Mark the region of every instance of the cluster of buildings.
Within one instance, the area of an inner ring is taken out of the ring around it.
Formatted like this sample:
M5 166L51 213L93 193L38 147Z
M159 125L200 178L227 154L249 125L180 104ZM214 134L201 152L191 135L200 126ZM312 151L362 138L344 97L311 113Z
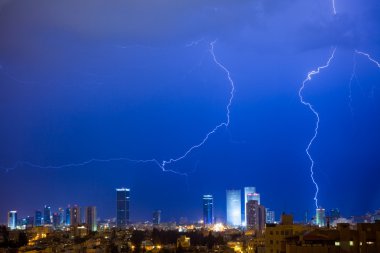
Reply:
M69 206L65 209L59 208L57 212L51 212L51 206L45 205L42 212L41 210L35 210L34 216L28 216L24 218L19 219L17 211L8 211L8 226L11 230L16 229L25 229L33 227L51 226L55 229L63 228L70 226L79 226L85 224L89 231L97 231L97 221L96 206L90 206L82 208L76 205L71 207Z
M50 206L45 205L43 209L35 211L34 215L19 220L17 211L9 211L8 216L8 231L0 226L0 253L4 252L2 245L19 245L20 252L29 253L73 252L79 253L144 252L158 253L162 252L175 253L181 252L212 253L312 253L316 252L329 253L349 253L360 252L375 253L380 252L380 210L373 214L355 217L349 220L341 218L339 210L333 209L327 212L322 208L318 208L311 223L305 214L305 222L294 223L292 215L282 214L280 221L276 223L274 212L261 205L260 195L254 187L244 187L243 190L226 190L226 224L216 223L214 215L214 197L210 194L203 195L203 221L186 225L166 224L161 224L161 210L154 210L152 217L152 222L131 224L130 217L130 188L116 188L116 218L106 225L98 220L95 206L84 207L72 206L52 212ZM29 240L23 240L23 233Z
M266 223L275 223L275 212L265 208L260 202L260 194L256 192L256 187L244 187L243 194L243 198L241 189L227 190L226 193L226 222L229 227L242 227L248 229L255 229L261 232L264 228ZM211 225L214 223L213 208L213 195L208 194L203 196L203 223L206 225Z

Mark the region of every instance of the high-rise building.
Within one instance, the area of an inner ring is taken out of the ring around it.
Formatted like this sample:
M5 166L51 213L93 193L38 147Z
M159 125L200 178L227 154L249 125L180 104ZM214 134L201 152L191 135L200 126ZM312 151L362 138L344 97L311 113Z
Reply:
M87 229L92 232L97 231L97 226L96 211L96 207L94 206L90 206L86 208L86 221Z
M34 223L34 217L32 216L27 216L26 219L26 228L30 228L33 227Z
M129 211L130 193L130 189L124 188L118 188L120 189L116 189L117 195L117 220L116 218L117 223L117 227L124 227L129 224Z
M35 213L35 220L34 222L35 226L42 226L42 212L40 210L36 210Z
M256 188L254 187L244 187L244 219L243 224L246 224L247 222L247 211L246 206L248 201L250 200L254 200L258 201L258 204L260 204L260 194L256 193Z
M44 224L51 224L51 210L50 206L45 205L44 208L44 214L43 218L44 220Z
M325 225L325 219L326 221L325 213L325 209L321 208L317 208L316 211L316 217L315 224L320 227L324 227Z
M52 223L54 228L56 229L57 228L60 226L60 217L58 212L54 212L53 215L53 223Z
M67 207L65 213L65 224L66 226L70 226L71 222L71 218L70 213L71 215L70 207Z
M231 226L241 226L241 190L227 190L226 193L227 213L227 224Z
M213 224L213 196L211 195L203 195L203 219L204 225L209 225Z
M159 225L161 222L161 210L156 210L153 212L152 219L153 225Z
M59 208L58 211L59 221L59 225L61 226L65 224L65 210L63 208Z
M273 224L275 223L275 212L271 210L268 208L266 208L266 223Z
M77 226L81 224L81 220L80 207L79 207L75 205L72 208L71 206L70 213L70 225L73 226Z
M330 213L330 217L331 221L334 221L340 218L341 217L340 212L338 208L333 208L335 209L331 209Z
M17 211L9 211L8 214L8 225L9 229L14 230L12 229L16 229L17 223Z
M247 205L246 203L247 217L246 224L247 228L252 229L258 230L260 233L264 230L265 226L266 218L266 214L265 207L261 205L259 205L257 200L248 200Z

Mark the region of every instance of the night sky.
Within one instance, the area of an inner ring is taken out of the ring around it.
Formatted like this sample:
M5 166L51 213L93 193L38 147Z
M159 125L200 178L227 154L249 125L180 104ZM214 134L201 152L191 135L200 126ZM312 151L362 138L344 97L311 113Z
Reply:
M297 93L309 72L325 64L336 46L336 54L330 65L308 83L303 92L305 100L311 102L320 115L319 133L310 150L315 163L315 178L320 187L319 204L327 209L338 207L344 216L364 214L380 207L380 68L363 55L355 54L355 50L362 50L380 61L380 2L376 0L336 0L336 16L330 0L182 0L138 0L110 1L103 0L25 1L0 0L0 168L0 222L6 222L6 212L17 209L20 216L32 215L46 203L54 209L72 204L97 206L99 217L116 217L116 187L131 187L131 219L135 221L150 220L153 209L162 209L162 218L167 221L184 217L196 221L202 216L202 194L214 194L216 220L225 220L225 189L241 189L245 186L256 186L263 205L276 211L277 218L282 211L295 214L296 219L302 219L305 211L314 213L315 205L313 200L315 189L310 177L310 162L304 150L314 134L315 115L301 103ZM209 131L226 120L226 109L231 89L226 73L212 58L210 43L216 40L214 50L216 58L230 73L235 85L235 92L231 107L229 127L220 127L204 145L192 152L184 160L167 165L166 169L189 174L184 176L162 170L156 163L140 163L124 160L86 162L92 159L155 159L160 162L181 156L192 146L200 143ZM64 166L83 162L83 166Z

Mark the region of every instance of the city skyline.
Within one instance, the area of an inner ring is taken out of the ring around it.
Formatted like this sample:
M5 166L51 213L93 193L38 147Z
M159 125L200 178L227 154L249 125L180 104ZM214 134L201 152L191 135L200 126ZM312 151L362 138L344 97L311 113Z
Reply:
M81 2L70 0L62 2L37 0L32 2L0 1L0 156L0 221L5 224L9 210L18 210L20 217L35 214L37 221L57 222L57 209L70 203L82 206L95 206L100 217L113 217L115 213L115 187L124 186L131 190L130 220L151 219L153 210L162 210L162 220L184 217L193 220L202 218L202 195L213 194L214 221L226 219L226 189L241 189L241 220L244 224L248 196L242 188L254 185L258 190L258 203L278 213L293 213L295 220L310 219L319 207L329 209L338 208L342 215L355 215L373 211L380 207L379 169L380 161L380 88L379 3L374 0L322 1L175 1L151 2L146 0L109 3L99 0Z

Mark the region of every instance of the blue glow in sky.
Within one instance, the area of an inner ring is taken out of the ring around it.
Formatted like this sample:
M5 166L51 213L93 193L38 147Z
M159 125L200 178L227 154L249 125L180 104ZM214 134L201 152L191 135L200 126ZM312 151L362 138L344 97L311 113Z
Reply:
M115 188L131 187L131 220L151 219L152 210L161 209L164 220L181 217L198 220L202 214L202 194L213 194L216 219L225 219L225 189L254 186L261 195L261 203L279 213L286 210L301 220L305 211L315 212L315 186L310 177L310 161L305 151L314 133L315 116L300 100L298 92L308 73L325 64L336 46L336 51L330 66L313 77L302 92L304 99L311 103L320 116L318 134L309 150L314 162L314 177L319 186L319 204L327 209L339 207L344 215L362 214L380 207L380 188L378 183L380 162L380 69L371 59L380 61L380 2L373 0L335 1L335 15L332 1L290 0L244 0L176 1L172 0L82 1L22 1L0 0L0 168L0 221L5 221L7 211L15 209L22 215L30 215L45 204L51 205L53 209L71 204L97 205L100 217L115 217ZM228 127L219 127L204 143L178 162L166 164L165 168L188 176L163 171L158 165L184 155L191 147L200 143L217 126L227 120L226 107L231 99L231 80L236 88L230 108ZM210 43L216 40L214 47L215 60L210 50Z

